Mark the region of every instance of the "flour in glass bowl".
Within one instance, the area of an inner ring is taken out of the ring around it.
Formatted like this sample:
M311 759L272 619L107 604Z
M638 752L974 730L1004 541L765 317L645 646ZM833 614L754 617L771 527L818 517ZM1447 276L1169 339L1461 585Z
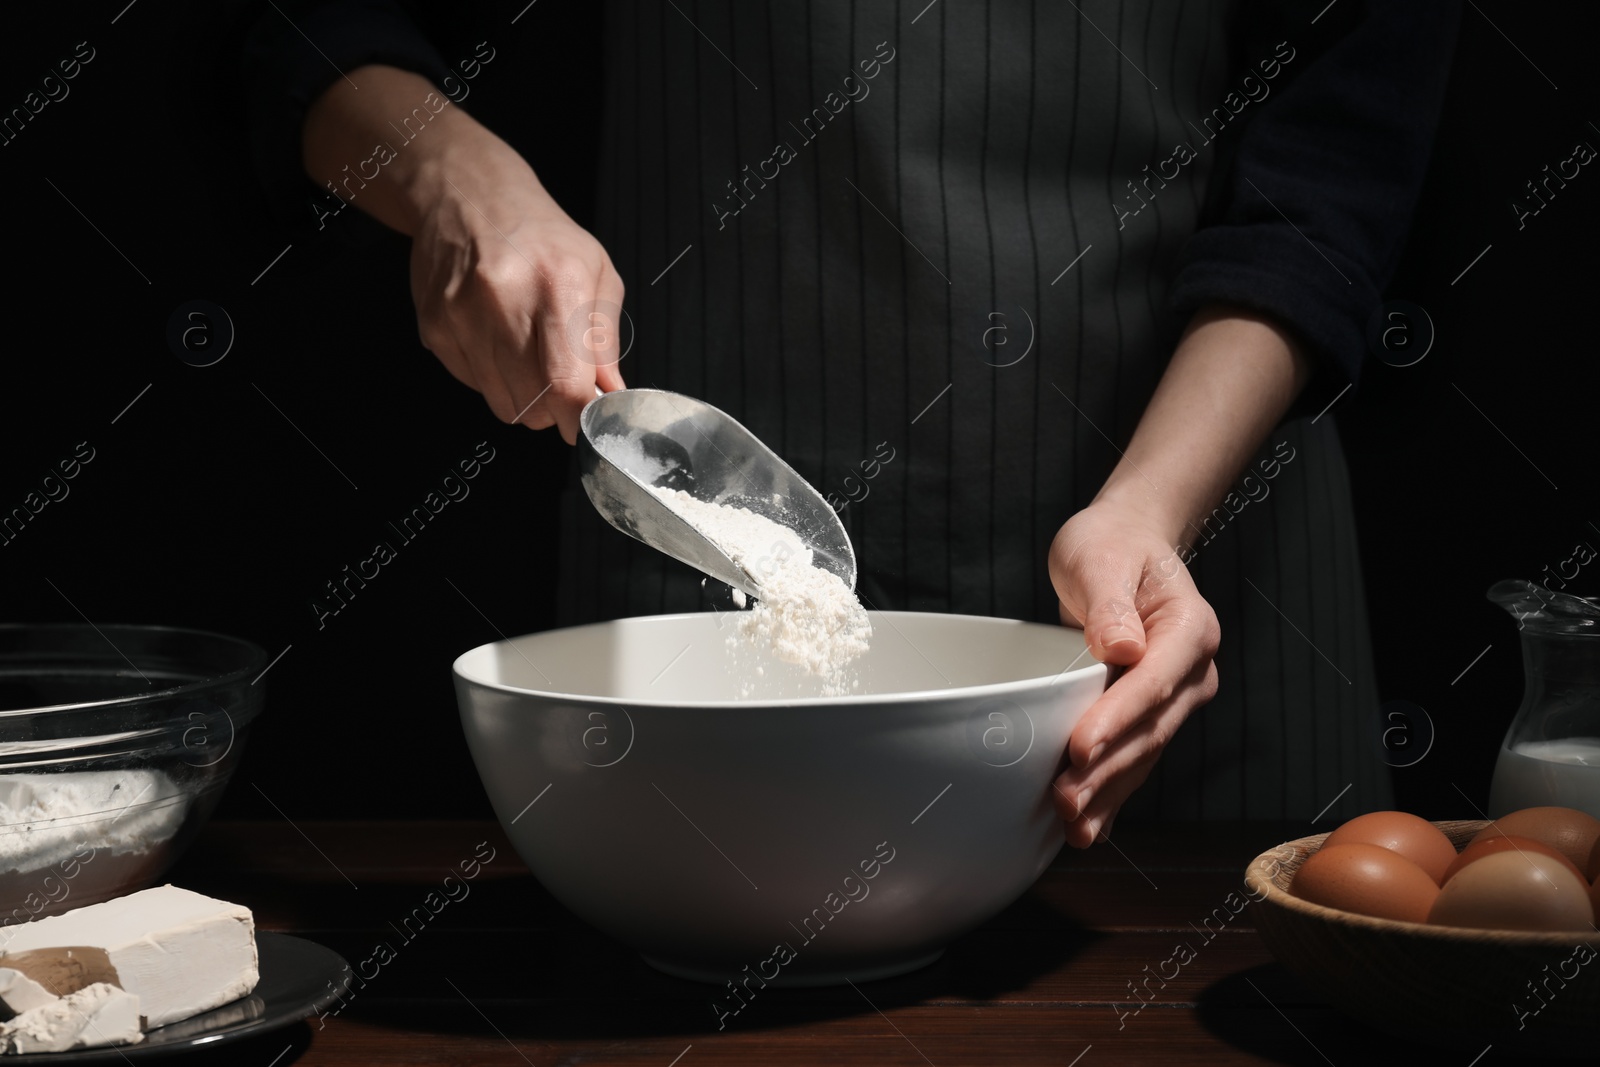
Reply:
M813 553L791 529L744 508L703 501L683 491L656 487L651 491L750 574L757 585L758 599L750 610L739 615L738 633L744 640L766 646L777 659L800 666L823 680L824 695L836 696L848 691L848 666L868 649L872 624L852 589L838 575L813 563Z
M156 769L131 768L122 770L0 774L0 885L5 875L45 870L75 854L80 844L107 850L113 854L142 853L163 847L175 836L188 810L190 797L165 773Z

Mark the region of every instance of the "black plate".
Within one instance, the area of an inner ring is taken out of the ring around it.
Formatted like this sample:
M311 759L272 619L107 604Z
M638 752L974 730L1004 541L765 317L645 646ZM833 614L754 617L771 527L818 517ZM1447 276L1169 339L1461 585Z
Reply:
M284 934L257 932L259 981L252 994L196 1016L149 1031L142 1042L60 1052L5 1056L4 1062L66 1064L136 1060L142 1056L169 1055L189 1050L214 1048L286 1026L323 1011L348 990L353 973L344 959L333 951L310 941Z

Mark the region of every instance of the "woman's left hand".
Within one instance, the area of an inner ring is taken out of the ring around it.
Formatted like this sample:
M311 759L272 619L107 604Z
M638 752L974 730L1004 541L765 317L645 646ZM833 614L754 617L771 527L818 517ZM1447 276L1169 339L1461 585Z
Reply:
M1049 550L1049 572L1060 601L1062 622L1083 629L1091 656L1121 671L1076 725L1068 744L1068 766L1055 781L1054 798L1071 844L1082 849L1107 833L1120 807L1149 774L1163 750L1190 713L1216 695L1218 674L1213 661L1221 635L1214 611L1200 595L1172 544L1142 514L1109 502L1095 502L1063 525Z

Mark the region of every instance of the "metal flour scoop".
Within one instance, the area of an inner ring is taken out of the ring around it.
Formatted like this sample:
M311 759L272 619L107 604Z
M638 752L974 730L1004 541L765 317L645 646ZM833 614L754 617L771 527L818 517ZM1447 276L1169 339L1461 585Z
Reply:
M582 486L599 513L617 529L752 597L760 597L754 577L652 492L652 487L682 490L706 502L745 508L790 529L813 553L813 563L839 576L853 590L856 579L856 563L851 544L835 511L809 483L732 416L702 401L671 391L631 388L599 395L582 411L577 446Z

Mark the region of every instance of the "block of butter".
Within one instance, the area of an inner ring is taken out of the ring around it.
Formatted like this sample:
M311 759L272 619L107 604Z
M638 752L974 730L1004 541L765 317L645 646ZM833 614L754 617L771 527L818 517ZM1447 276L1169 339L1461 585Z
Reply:
M245 996L253 990L260 976L251 910L168 884L0 930L0 1002L14 1014L46 1007L50 998L64 996L95 983L108 983L136 997L145 1031L186 1018ZM54 952L62 957L52 969L48 957ZM8 959L28 962L8 968Z

